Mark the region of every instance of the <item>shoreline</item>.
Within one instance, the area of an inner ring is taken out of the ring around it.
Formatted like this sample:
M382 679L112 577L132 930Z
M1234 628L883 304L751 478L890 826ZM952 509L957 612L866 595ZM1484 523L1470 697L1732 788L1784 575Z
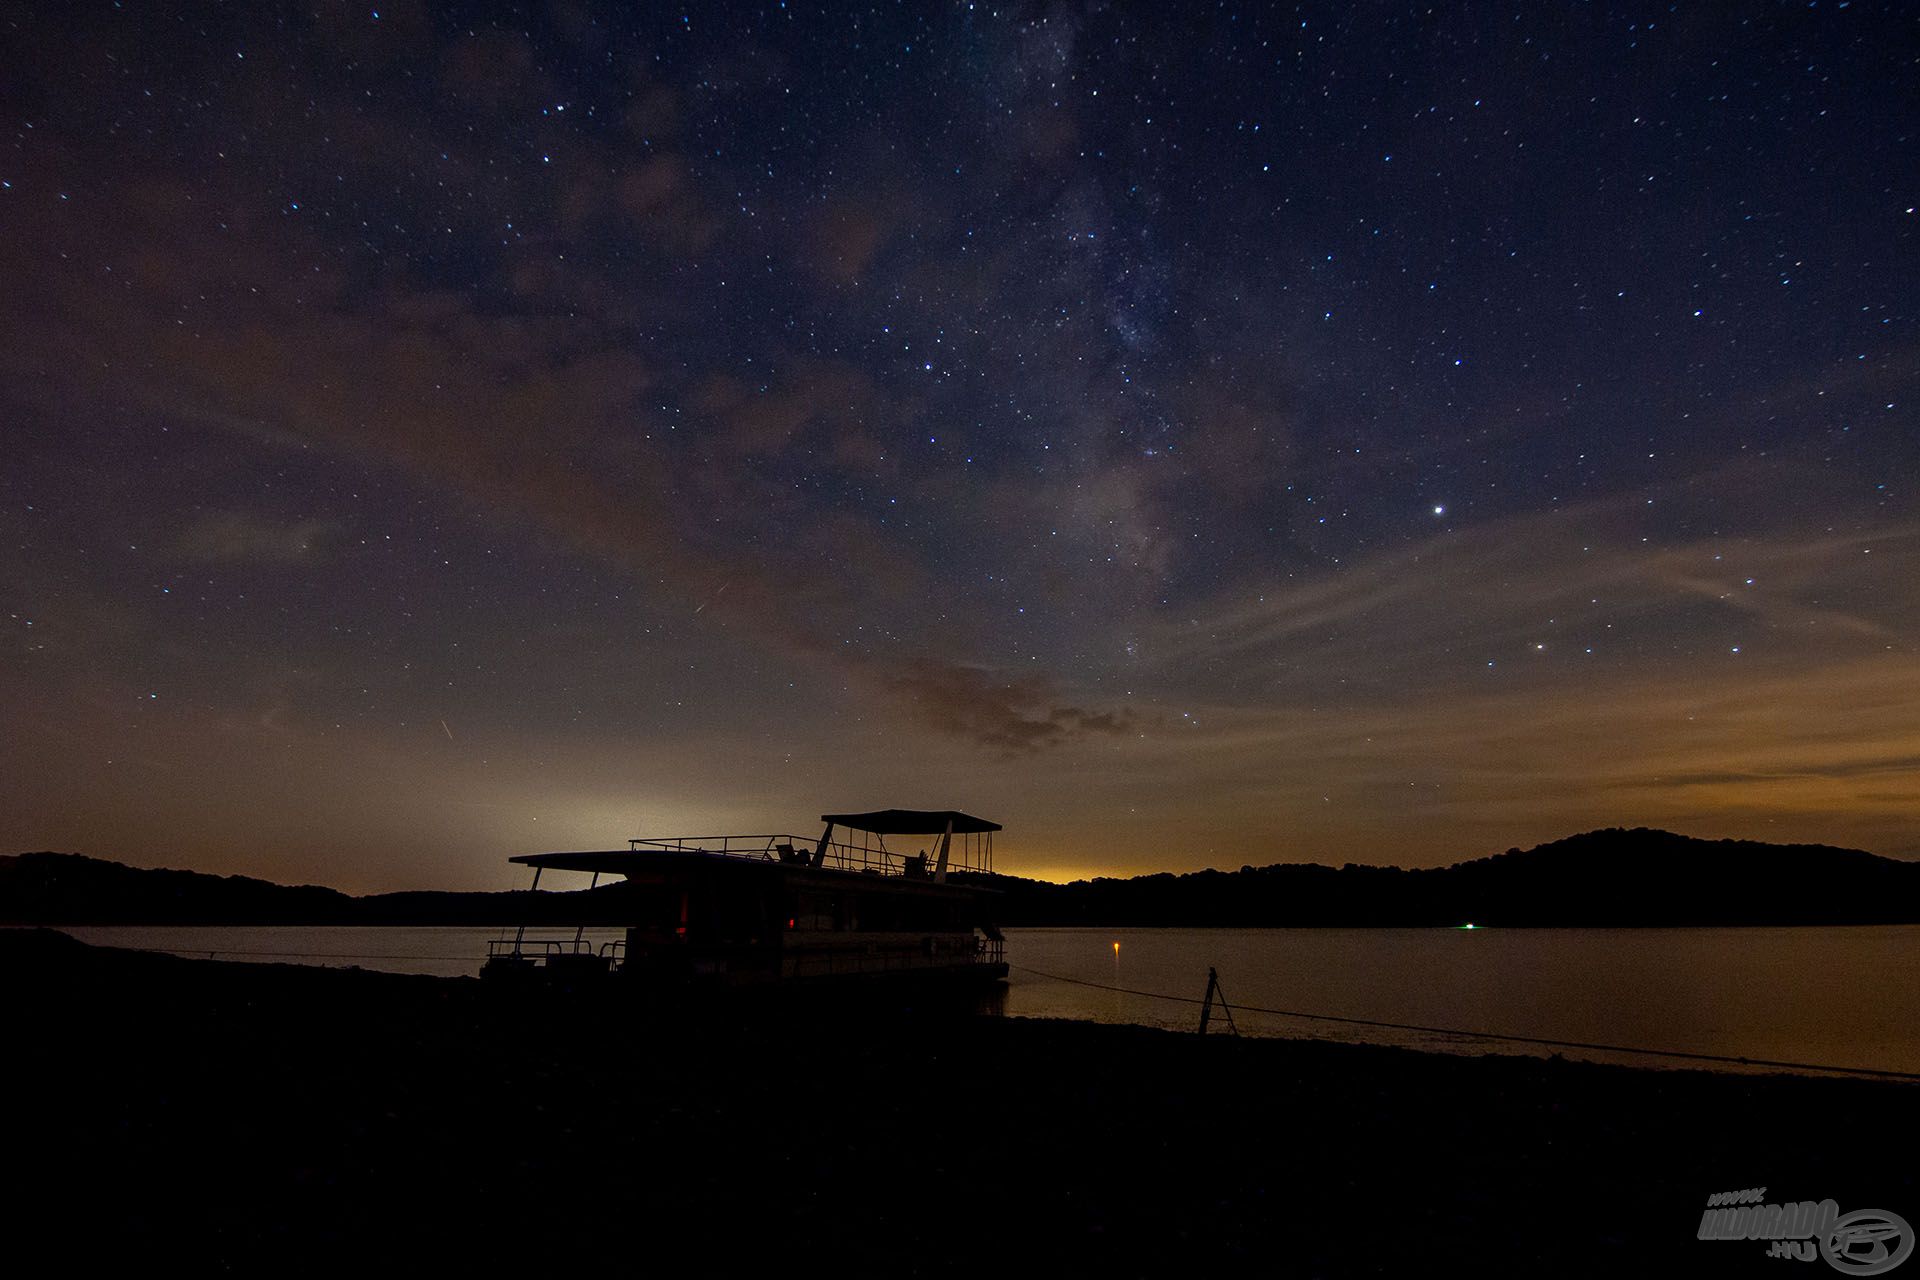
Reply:
M1208 1269L1364 1274L1453 1259L1491 1269L1615 1275L1653 1262L1750 1275L1766 1243L1695 1239L1708 1196L1745 1188L1920 1217L1920 1177L1903 1142L1920 1128L1920 1086L1881 1081L1639 1068L1498 1053L1475 1056L1307 1040L1198 1036L1135 1026L972 1015L934 1007L700 1008L648 1021L601 1000L497 1000L475 980L163 956L87 946L59 934L0 933L11 1038L9 1202L22 1225L73 1258L169 1256L251 1267L383 1255L609 1265L681 1259L730 1275L761 1259L940 1274L1030 1263L1132 1275Z

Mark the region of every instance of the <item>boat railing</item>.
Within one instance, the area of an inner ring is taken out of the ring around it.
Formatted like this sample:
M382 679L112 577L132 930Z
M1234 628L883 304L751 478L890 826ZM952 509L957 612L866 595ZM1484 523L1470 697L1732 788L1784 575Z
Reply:
M626 942L622 939L602 942L582 937L559 939L531 939L517 937L490 940L488 944L488 961L514 959L533 964L552 965L557 959L563 963L593 958L603 961L609 968L618 968L624 958Z
M726 835L629 838L629 848L635 852L656 851L700 854L802 865L814 864L819 852L819 839L781 833L765 835ZM836 869L925 878L932 874L936 855L925 851L909 855L888 849L883 844L828 840L823 865ZM989 856L982 847L955 837L948 853L949 871L991 871Z

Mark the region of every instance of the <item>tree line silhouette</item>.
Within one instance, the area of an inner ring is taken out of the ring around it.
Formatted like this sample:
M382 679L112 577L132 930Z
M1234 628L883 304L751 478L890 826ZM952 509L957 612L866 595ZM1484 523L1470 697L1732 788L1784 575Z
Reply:
M1697 839L1659 830L1611 828L1436 869L1292 863L1057 884L1002 875L955 873L953 881L995 891L999 922L1011 926L1531 926L1811 925L1920 922L1920 864L1832 846ZM572 892L404 892L355 897L321 886L284 886L253 878L134 867L80 855L41 852L0 858L0 922L15 924L201 924L374 925L627 924L625 882Z

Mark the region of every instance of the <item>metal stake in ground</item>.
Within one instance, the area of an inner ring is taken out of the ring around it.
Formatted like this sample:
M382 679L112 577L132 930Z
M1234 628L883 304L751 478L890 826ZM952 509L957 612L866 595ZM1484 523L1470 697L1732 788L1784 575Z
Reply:
M1207 986L1198 1030L1199 1034L1206 1035L1215 999L1219 1000L1219 1006L1231 1033L1237 1036L1238 1032L1230 1008L1219 985L1216 968L1210 967Z

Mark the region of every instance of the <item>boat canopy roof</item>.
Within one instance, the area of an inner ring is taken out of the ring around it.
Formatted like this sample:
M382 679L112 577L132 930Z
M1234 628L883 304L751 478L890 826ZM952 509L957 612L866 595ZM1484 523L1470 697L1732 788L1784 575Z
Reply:
M873 812L822 815L822 821L849 829L883 835L897 834L930 835L944 834L951 822L954 834L995 832L1002 829L1000 824L956 811L924 811L900 809L887 809Z
M625 874L634 868L646 856L630 850L619 850L536 853L509 857L508 862L543 868L612 874Z

